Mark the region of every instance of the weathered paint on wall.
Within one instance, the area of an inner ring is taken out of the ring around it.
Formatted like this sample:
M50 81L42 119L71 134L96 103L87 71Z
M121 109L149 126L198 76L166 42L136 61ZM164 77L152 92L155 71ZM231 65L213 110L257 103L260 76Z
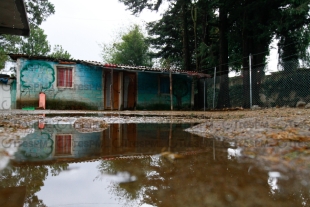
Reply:
M138 89L137 108L146 109L155 106L153 105L158 105L158 107L162 106L170 109L170 94L161 94L159 87L160 83L159 78L162 74L153 73L149 73L139 72L138 75ZM173 90L176 90L178 88L184 92L182 96L182 105L183 107L190 104L191 93L190 95L191 80L187 76L181 75L173 75ZM174 94L173 99L174 106L178 105L177 104L177 100ZM182 85L182 88L179 87Z
M103 104L102 77L102 69L98 67L79 64L67 65L62 65L55 62L31 60L20 60L20 67L18 83L19 90L17 90L17 96L16 101L21 103L20 107L27 106L28 103L36 104L35 101L38 101L38 96L41 91L46 94L47 108L48 109L50 103L61 103L61 101L71 101L74 106L74 102L80 102L95 109L102 108ZM73 88L63 88L57 87L57 66L73 67Z
M42 89L47 89L51 88L55 80L55 73L54 69L51 64L39 61L31 61L25 64L21 70L20 75L21 73L21 79L20 77L21 85L25 88L38 87Z
M35 131L31 134L29 134L20 141L18 150L15 154L15 159L17 162L28 161L26 162L45 161L54 160L58 158L63 158L63 157L75 159L79 159L100 156L101 152L101 140L102 132L88 133L80 133L75 130L72 125L45 125L45 127L42 131L38 129L38 123L34 124ZM64 134L68 134L72 136L71 146L65 146L70 148L72 153L65 155L57 155L55 152L57 148L64 147L56 143L55 137L57 135L61 135Z
M99 67L82 64L60 64L56 62L40 60L29 60L21 58L17 60L17 78L16 93L12 99L16 104L16 108L22 108L27 106L38 107L38 99L40 91L46 93L46 109L104 109L104 94L103 79L104 69ZM170 109L169 80L167 74L161 73L142 72L137 72L137 94L136 109ZM192 79L184 75L173 74L173 103L180 108L185 108L190 104L191 98L191 83ZM57 87L57 66L66 67L73 67L72 75L73 79L72 87ZM124 92L120 90L119 95L119 102L124 101ZM118 79L122 80L119 85L123 84L122 89L124 90L124 81L122 77ZM165 83L160 81L163 75L166 75ZM163 85L166 89L161 91ZM121 106L125 103L118 103Z

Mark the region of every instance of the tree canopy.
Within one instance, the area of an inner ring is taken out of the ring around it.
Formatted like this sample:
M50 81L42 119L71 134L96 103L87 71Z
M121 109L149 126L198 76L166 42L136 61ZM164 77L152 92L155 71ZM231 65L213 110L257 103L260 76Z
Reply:
M54 58L61 59L70 59L72 58L70 54L67 51L63 49L61 45L55 45L52 52L49 56L50 56Z
M134 24L125 35L121 35L121 39L114 42L110 44L102 44L102 56L104 61L109 63L120 64L135 65L146 66L150 66L151 64L149 52L149 44L143 34L140 27Z
M233 70L242 71L244 82L244 107L249 107L249 59L249 54L253 55L252 65L256 67L252 70L252 82L256 83L253 89L253 99L258 100L261 79L263 74L262 69L266 64L266 58L269 54L269 45L275 39L279 40L279 53L280 61L285 71L288 67L284 66L287 61L295 61L297 65L292 68L297 68L299 58L307 61L309 58L308 48L310 39L309 26L310 17L309 14L309 0L275 0L271 1L259 0L195 0L197 1L183 0L178 1L172 0L168 0L169 7L160 20L148 24L147 26L150 36L151 46L156 49L156 57L169 60L182 69L189 70L200 70L198 71L209 73L216 67L220 78L220 91L218 99L218 108L226 107L230 107L229 92L229 87L228 71ZM162 5L163 1L159 0L154 1L150 0L138 1L140 0L119 0L131 11L136 15L145 9L156 10Z
M51 48L47 39L47 35L45 33L44 35L44 30L38 27L31 27L30 36L28 37L22 37L20 41L20 53L29 55L46 56L51 50Z

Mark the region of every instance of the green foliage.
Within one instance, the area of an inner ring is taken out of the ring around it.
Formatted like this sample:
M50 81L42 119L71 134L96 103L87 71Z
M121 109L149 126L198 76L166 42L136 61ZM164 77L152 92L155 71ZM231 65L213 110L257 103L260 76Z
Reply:
M271 106L284 106L288 105L294 107L299 100L303 100L310 103L310 98L308 89L310 84L310 70L297 70L291 73L283 72L275 73L271 76L267 77L262 86L262 94L267 95L265 96L270 99L268 101Z
M24 186L26 187L26 193L25 197L24 206L37 206L46 207L43 200L39 199L36 193L40 191L42 186L44 186L44 182L49 174L49 168L51 171L52 175L58 175L62 171L67 170L68 166L67 162L62 164L53 164L48 167L43 165L35 166L27 165L19 167L10 167L5 169L1 171L0 177L1 187L4 188Z
M72 58L70 54L65 50L63 49L61 45L55 45L53 49L53 52L48 56L54 57L52 58L63 59L70 59Z
M0 70L4 68L5 66L5 62L9 60L9 56L6 55L9 53L18 53L19 51L19 43L21 42L21 38L20 36L8 35L0 35Z
M46 55L50 52L51 48L47 39L47 35L45 33L44 35L44 30L38 27L32 26L31 28L30 35L31 36L22 38L22 40L20 44L20 53L31 55L45 56Z
M142 32L140 26L134 25L129 29L128 33L121 36L121 40L115 42L109 45L104 43L102 46L102 56L104 61L109 63L120 64L134 65L147 66L151 66L152 64L150 60L149 51L149 45L144 36Z
M38 26L42 24L42 22L46 20L49 16L55 13L55 9L54 5L47 0L25 0L25 5L27 13L27 14L30 24Z

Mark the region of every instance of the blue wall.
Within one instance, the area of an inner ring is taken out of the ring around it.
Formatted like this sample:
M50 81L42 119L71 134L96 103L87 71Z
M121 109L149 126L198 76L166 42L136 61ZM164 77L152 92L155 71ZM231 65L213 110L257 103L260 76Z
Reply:
M152 73L138 72L138 88L137 109L145 109L155 107L157 110L156 106L161 107L165 107L166 109L170 108L170 94L159 94L159 76L164 75L162 74ZM182 106L184 107L190 104L191 98L191 79L184 75L179 75L175 74L172 76L173 80L173 91L178 87L178 83L183 85L186 95L182 96ZM178 104L175 96L173 96L174 107ZM157 108L160 109L162 108Z
M21 105L26 105L32 101L38 101L38 97L40 90L46 93L47 107L48 109L48 101L54 100L55 102L60 101L69 101L82 102L97 109L103 107L102 73L102 69L98 67L79 64L67 65L62 65L54 62L31 60L21 60L20 77L19 83L20 91L20 98L16 100L21 102ZM57 83L56 66L70 66L74 67L73 80L73 88L58 88Z
M42 131L38 129L38 122L34 126L35 130L33 134L28 134L26 137L22 138L17 152L15 154L15 160L18 162L27 161L25 162L45 161L52 160L60 158L81 159L86 158L97 157L101 155L101 140L102 132L88 133L80 133L76 131L72 125L45 125L45 127ZM72 155L55 156L55 148L57 148L55 141L55 135L59 134L72 134L72 145L71 143Z

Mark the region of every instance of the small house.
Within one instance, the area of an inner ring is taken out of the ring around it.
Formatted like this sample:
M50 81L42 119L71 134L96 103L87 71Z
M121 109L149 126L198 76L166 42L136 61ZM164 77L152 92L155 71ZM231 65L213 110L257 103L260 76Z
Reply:
M104 64L99 62L80 60L61 60L50 57L38 56L31 56L19 54L10 54L11 58L16 61L16 83L14 86L16 91L12 101L16 103L16 108L20 109L26 107L38 107L38 101L39 93L45 93L47 109L66 109L119 110L146 109L170 109L171 104L180 108L189 107L193 102L193 93L192 86L193 76L204 74L187 71L131 66L108 64ZM170 92L170 85L173 87Z

